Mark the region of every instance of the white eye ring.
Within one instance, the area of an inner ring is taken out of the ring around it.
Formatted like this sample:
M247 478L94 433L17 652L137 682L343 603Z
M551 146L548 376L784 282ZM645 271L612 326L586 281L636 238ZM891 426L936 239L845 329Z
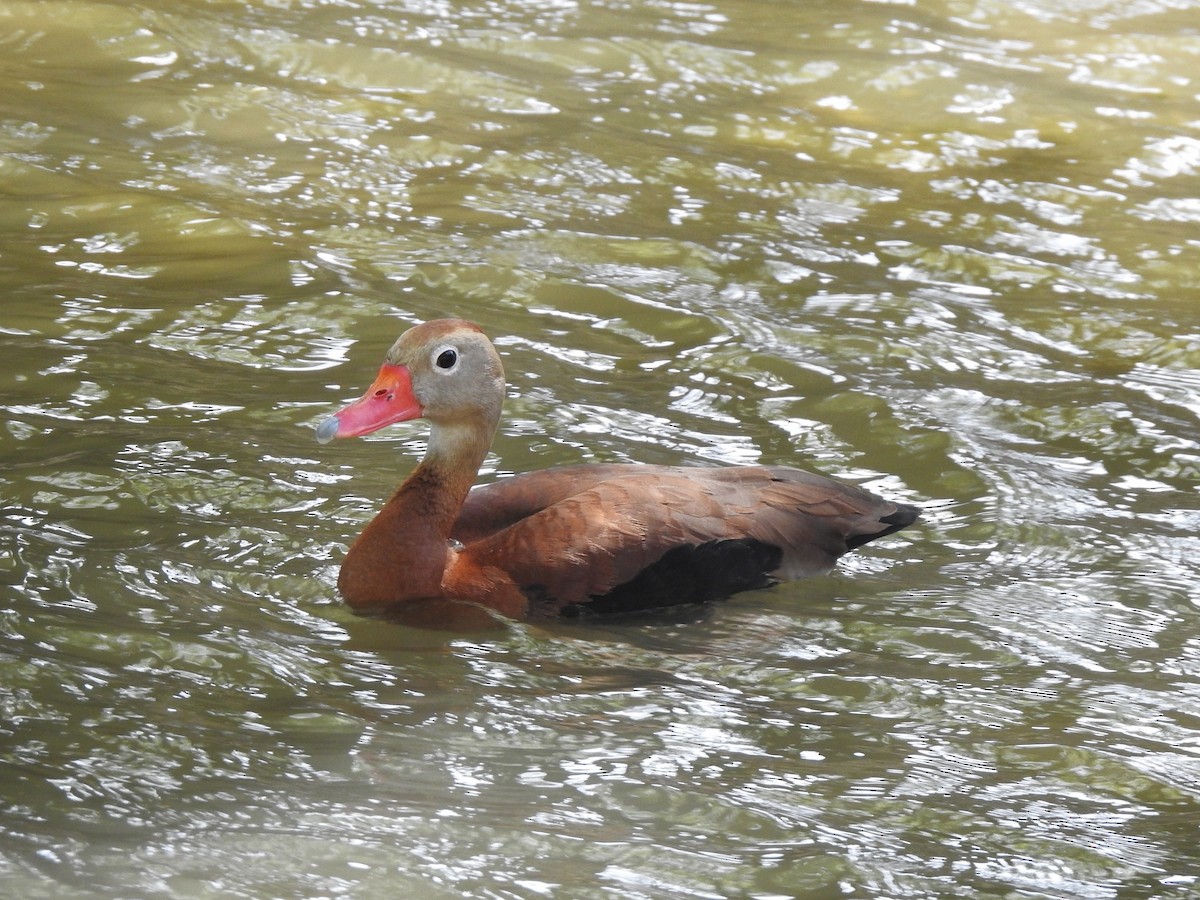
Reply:
M441 374L448 374L454 371L457 367L461 354L457 348L451 345L442 345L433 350L430 357L433 370Z

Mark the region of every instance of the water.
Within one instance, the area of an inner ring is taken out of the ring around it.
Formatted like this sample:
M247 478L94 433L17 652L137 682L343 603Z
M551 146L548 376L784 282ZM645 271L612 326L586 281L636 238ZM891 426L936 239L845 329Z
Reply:
M0 355L0 501L0 872L5 894L24 897L1191 897L1200 874L1200 621L1197 611L1200 445L1198 5L1193 2L666 3L574 2L11 2L0 5ZM368 384L387 345L407 324L445 313L474 318L498 341L510 376L506 419L482 477L580 461L795 463L925 506L924 523L847 559L840 573L649 622L517 626L481 635L421 632L354 618L337 601L333 579L347 543L422 450L420 425L321 448L311 426Z

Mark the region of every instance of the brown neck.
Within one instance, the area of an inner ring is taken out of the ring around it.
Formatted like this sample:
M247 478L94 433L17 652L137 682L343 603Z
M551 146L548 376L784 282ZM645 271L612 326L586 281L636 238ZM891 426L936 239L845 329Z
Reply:
M427 599L441 596L441 583L449 555L448 537L489 447L492 429L435 425L431 430L428 448L423 460L351 546L340 571L338 585L344 600L352 607L384 606L410 600Z

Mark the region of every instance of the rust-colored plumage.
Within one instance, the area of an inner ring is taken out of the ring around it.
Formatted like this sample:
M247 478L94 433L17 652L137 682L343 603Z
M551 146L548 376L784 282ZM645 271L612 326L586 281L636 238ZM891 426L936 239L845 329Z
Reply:
M368 393L318 427L318 439L367 434L390 423L424 416L432 424L426 457L351 546L339 575L339 590L352 608L385 610L415 624L450 627L478 624L492 612L517 619L529 615L627 611L723 598L737 592L826 571L847 551L913 523L919 510L818 475L786 467L748 466L713 468L605 464L572 466L520 475L470 489L498 424L504 390L503 369L493 346L476 326L454 319L429 322L410 329L394 344Z

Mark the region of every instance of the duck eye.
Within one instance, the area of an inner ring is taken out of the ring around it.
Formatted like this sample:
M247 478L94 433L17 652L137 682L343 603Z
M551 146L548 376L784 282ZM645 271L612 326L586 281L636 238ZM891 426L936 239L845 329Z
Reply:
M452 348L445 348L436 352L434 360L436 366L443 370L450 370L455 366L458 360L458 354L456 350Z

